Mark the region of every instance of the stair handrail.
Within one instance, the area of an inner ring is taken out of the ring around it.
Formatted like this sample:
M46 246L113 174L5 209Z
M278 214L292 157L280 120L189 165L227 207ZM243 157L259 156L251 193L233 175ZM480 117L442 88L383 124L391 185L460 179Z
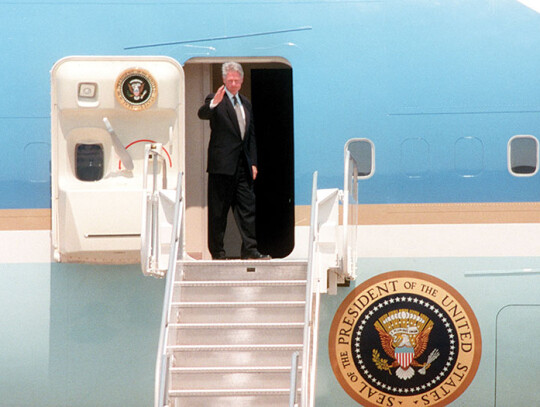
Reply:
M358 205L358 181L359 177L358 164L345 146L344 191L329 191L325 194L321 194L321 199L318 198L318 171L314 172L312 184L311 212L308 257L304 335L304 343L302 359L302 378L301 407L313 407L315 399L315 386L317 359L320 298L321 290L326 288L320 287L322 277L319 273L331 270L346 280L354 280L356 276L356 230L358 222L358 215L356 205ZM340 196L343 204L343 232L341 246L338 246L338 255L336 267L327 268L328 264L318 264L322 261L318 257L319 237L320 227L319 210L322 205L336 205L336 196Z
M304 322L304 330L302 364L302 378L301 407L310 407L314 405L314 393L316 368L316 359L318 344L318 340L316 332L318 332L318 321L320 292L319 287L313 288L315 271L317 267L316 262L316 254L318 234L318 217L317 184L318 172L314 172L313 176L312 187L311 211L308 259L306 293L306 300Z
M183 243L183 226L185 206L182 185L183 174L179 172L178 177L176 193L173 225L171 233L171 241L167 274L166 279L165 293L163 305L161 326L156 363L155 376L155 388L154 407L163 407L167 406L167 397L169 386L168 374L170 367L172 356L167 351L169 319L170 315L169 311L172 300L175 277L177 273L178 260L183 259L184 250Z
M358 202L358 165L346 146L345 150L344 171L343 210L343 220L342 269L341 273L345 280L356 280L356 245L357 241L356 236L356 230L358 223L358 212L357 208Z
M141 234L141 267L144 275L160 278L164 277L167 270L166 259L165 255L162 256L160 238L160 215L169 215L173 204L172 199L173 190L167 190L167 182L166 159L163 153L163 149L162 144L158 143L145 144L145 152L143 170L143 182L144 200L143 205L144 209ZM151 179L152 183L151 190L148 189L150 158L152 158L152 175ZM161 185L158 179L160 160L163 165Z

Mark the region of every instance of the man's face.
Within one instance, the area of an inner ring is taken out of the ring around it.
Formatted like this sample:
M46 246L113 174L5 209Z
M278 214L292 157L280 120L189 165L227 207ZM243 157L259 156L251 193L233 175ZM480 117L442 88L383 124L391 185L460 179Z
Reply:
M238 93L241 88L243 81L243 79L239 72L233 71L229 71L223 79L225 85L228 90L234 95Z

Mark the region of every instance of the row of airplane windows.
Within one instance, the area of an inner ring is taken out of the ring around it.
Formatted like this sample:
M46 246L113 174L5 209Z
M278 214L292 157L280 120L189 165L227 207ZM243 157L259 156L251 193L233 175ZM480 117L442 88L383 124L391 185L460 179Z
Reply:
M535 176L539 168L539 140L533 135L517 135L510 138L507 145L507 156L508 172L517 177ZM462 137L457 140L454 146L454 166L457 174L464 177L471 177L479 175L484 169L484 147L482 141L475 137ZM410 178L419 177L428 174L430 167L430 147L428 142L422 138L405 139L401 145L401 167L404 174ZM46 143L31 143L25 147L26 162L29 163L25 168L27 178L32 182L48 182L49 164L38 158L49 153L50 146ZM352 139L347 144L347 149L355 159L360 177L370 177L375 171L375 147L372 141L368 139ZM81 171L80 166L85 167L86 160L84 160L81 154L77 154L77 178L84 180L95 180L94 175L87 179L85 171Z
M539 167L539 143L537 138L531 135L517 135L510 138L507 147L507 156L508 170L512 175L520 177L536 175ZM456 174L465 177L471 177L479 175L484 170L484 147L482 141L475 137L462 137L457 140L454 147L454 163ZM424 138L405 139L401 145L401 167L404 174L410 178L421 177L429 172L430 164L429 144ZM347 148L357 165L359 176L367 178L374 174L375 166L375 147L372 141L367 139L352 139L347 144Z

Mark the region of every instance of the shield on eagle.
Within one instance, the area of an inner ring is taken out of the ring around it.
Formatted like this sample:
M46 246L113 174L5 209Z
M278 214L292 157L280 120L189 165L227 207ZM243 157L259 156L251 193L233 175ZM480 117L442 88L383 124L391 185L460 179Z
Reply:
M416 360L423 354L427 347L430 333L433 327L433 322L425 315L417 311L409 309L401 309L388 312L379 318L375 324L376 331L378 331L382 346L386 354L395 360L388 368L397 368L396 373L397 377L403 380L407 380L414 376L415 372L412 366L419 367L424 367Z

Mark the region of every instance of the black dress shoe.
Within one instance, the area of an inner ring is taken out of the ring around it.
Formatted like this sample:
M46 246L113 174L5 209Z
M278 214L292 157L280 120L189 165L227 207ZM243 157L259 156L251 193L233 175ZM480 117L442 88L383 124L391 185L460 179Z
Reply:
M260 252L256 251L241 256L241 259L244 260L270 260L271 258L271 256L266 254L261 254Z

